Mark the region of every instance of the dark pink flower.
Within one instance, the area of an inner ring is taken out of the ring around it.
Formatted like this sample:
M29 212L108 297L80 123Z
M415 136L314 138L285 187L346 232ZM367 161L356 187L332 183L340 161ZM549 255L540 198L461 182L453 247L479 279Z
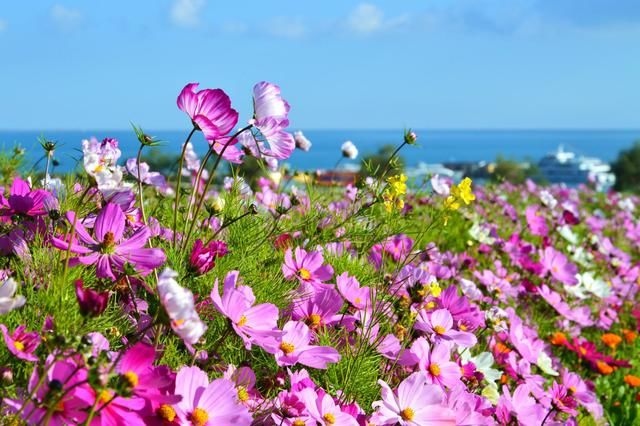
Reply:
M116 274L124 271L125 264L130 264L138 273L145 275L164 263L166 259L163 250L158 248L144 248L151 234L148 226L141 226L130 237L125 239L124 235L126 218L120 207L112 203L108 203L99 213L95 221L93 238L83 225L81 219L75 220L75 212L67 212L67 219L71 224L75 223L75 233L82 245L78 244L75 240L71 242L70 251L81 256L71 259L70 265L82 264L87 265L96 264L96 274L98 278L109 278L116 280ZM68 250L69 242L54 236L51 240L52 245L61 250Z
M106 308L109 298L109 292L98 292L92 289L84 288L82 279L80 279L75 282L76 294L81 314L84 316L96 317L102 314Z
M215 265L215 259L225 256L228 252L227 244L223 241L217 240L209 242L205 247L201 240L197 239L193 247L190 258L190 265L192 269L200 275L202 275L210 271Z
M238 113L232 108L230 99L222 89L207 89L196 92L199 83L190 83L185 86L179 95L177 101L178 108L187 114L191 119L195 127L202 131L205 137L209 141L217 140L226 135L234 128L238 121Z
M0 205L0 216L9 217L14 215L35 216L43 216L47 214L44 204L45 198L51 195L49 192L41 189L32 190L27 182L17 177L14 180L10 189L10 194L4 206Z
M21 325L16 328L13 333L9 334L7 327L3 324L0 324L0 330L1 330L8 349L13 355L20 359L31 362L35 362L38 361L38 357L34 353L41 341L39 334L36 331L25 333L26 325Z

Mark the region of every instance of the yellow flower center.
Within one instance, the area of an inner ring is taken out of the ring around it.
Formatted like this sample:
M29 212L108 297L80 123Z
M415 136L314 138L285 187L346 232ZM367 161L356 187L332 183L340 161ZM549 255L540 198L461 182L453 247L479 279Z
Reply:
M354 301L356 304L360 304L362 301L360 300L362 299L358 297L354 299Z
M569 394L574 394L578 391L577 390L575 386L571 386L567 388L569 389L567 390L571 393Z
M131 371L128 371L122 375L123 378L128 384L131 388L135 388L138 384L139 382L139 378L137 374Z
M293 344L285 342L282 342L279 347L285 355L288 355L294 352L295 348Z
M300 277L304 280L308 280L311 278L311 274L310 271L304 268L299 269L299 273Z
M112 254L114 251L115 241L115 237L113 233L109 231L104 236L103 243L102 241L101 248L101 252L107 254Z
M190 418L191 424L194 426L203 426L208 422L209 418L209 417L208 413L204 410L200 408L197 408L191 413Z
M249 400L249 395L247 389L243 386L239 386L237 389L237 397L240 402L245 402Z
M305 421L300 419L296 419L292 424L294 426L306 426L306 425Z
M434 363L429 366L429 370L432 375L438 377L440 374L441 370L438 364L437 364Z
M63 400L60 400L56 405L54 409L57 412L63 412L65 411L64 402Z
M310 325L313 327L318 327L321 325L321 321L322 319L320 315L316 314L310 314L308 320L309 318Z
M444 334L446 330L445 329L444 327L440 325L437 325L433 327L434 332L440 335Z
M404 408L400 413L401 418L406 421L412 421L415 415L414 410L411 408Z
M330 413L328 413L323 416L324 421L328 424L331 425L335 424L335 422L336 420L334 415Z
M244 315L243 314L237 323L237 325L241 327L244 326L247 322L247 317Z
M465 331L469 328L464 324L460 324L459 327L460 330Z
M109 403L111 401L112 397L113 396L111 392L107 390L103 390L100 392L99 399L100 403L105 404Z
M163 419L169 422L173 422L176 416L176 412L175 411L171 406L166 404L162 404L158 409L157 414Z
M433 309L435 306L435 302L431 301L430 302L426 302L428 303L424 306L428 309Z
M24 351L25 347L23 343L19 341L14 341L14 343L13 344L16 349L21 352Z

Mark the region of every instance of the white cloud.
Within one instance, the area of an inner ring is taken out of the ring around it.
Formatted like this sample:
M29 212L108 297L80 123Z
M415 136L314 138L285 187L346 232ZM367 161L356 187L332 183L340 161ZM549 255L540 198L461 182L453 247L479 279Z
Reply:
M79 10L66 7L60 4L55 4L50 11L50 17L56 26L60 29L65 31L69 31L75 29L81 23L83 18L82 14Z
M348 26L355 32L363 34L369 34L378 31L382 28L384 20L384 14L382 10L373 4L367 3L361 3L353 10L348 19Z
M171 21L178 26L188 28L194 28L199 26L201 22L200 15L205 5L205 0L175 0L171 8L170 15Z
M284 17L274 17L268 24L266 29L269 34L278 37L293 39L301 38L307 33L307 29L300 18Z
M386 18L383 11L376 5L369 3L360 3L351 13L348 17L346 23L348 28L355 33L363 35L367 35L383 31L395 29L409 22L410 18L408 15L402 15L390 18Z

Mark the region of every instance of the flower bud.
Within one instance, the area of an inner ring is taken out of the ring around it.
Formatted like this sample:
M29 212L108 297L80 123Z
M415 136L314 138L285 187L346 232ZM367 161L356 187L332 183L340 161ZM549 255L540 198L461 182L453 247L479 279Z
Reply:
M98 292L94 290L84 288L82 279L75 282L76 290L76 294L81 314L84 316L96 317L102 314L106 308L109 297L109 292Z

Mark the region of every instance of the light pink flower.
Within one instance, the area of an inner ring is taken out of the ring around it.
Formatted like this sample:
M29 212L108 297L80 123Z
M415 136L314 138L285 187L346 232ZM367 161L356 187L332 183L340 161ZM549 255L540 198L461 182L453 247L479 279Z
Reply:
M446 341L452 342L463 347L472 347L477 343L477 339L473 333L453 329L453 318L448 309L438 309L431 313L421 310L414 326L417 329L429 333L433 342Z
M311 331L304 323L296 321L288 321L283 328L283 334L274 344L270 342L263 347L266 351L275 355L277 364L281 366L293 365L299 363L313 368L326 369L328 363L340 361L340 355L336 349L326 346L319 346L311 345Z

